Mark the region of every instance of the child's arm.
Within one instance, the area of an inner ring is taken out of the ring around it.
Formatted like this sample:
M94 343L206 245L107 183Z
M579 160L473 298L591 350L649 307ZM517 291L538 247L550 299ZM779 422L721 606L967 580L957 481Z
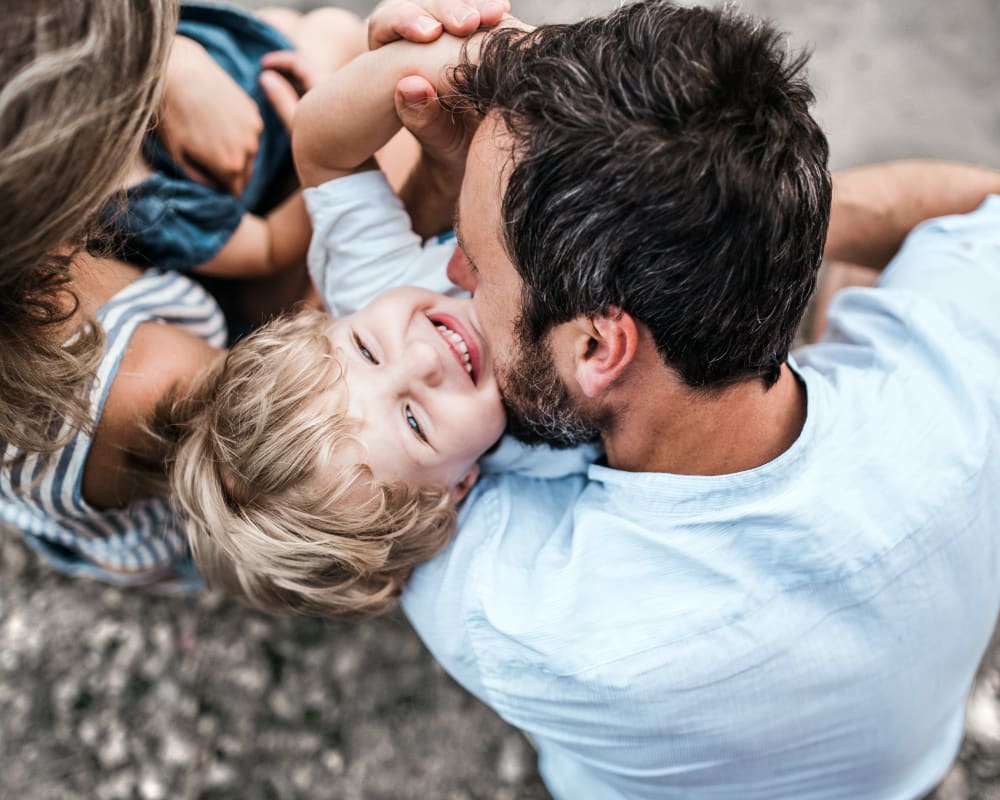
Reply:
M444 35L438 41L428 45L399 42L372 52L364 53L329 77L304 97L297 108L293 130L293 154L303 186L317 186L335 178L376 167L372 155L401 128L394 102L395 89L401 79L410 75L420 75L435 85L441 84L444 70L459 61L464 40ZM472 39L470 47L478 40Z
M269 277L304 265L311 234L311 228L301 191L297 191L265 216L245 214L233 235L221 250L209 261L194 268L196 273L225 278L250 278Z
M458 61L464 41L451 38L437 46L395 45L377 53L364 54L313 89L296 105L285 83L267 89L276 107L294 106L293 151L305 188L304 193L314 229L308 255L309 272L326 307L337 316L352 313L386 289L401 285L418 285L443 293L452 289L444 269L455 245L444 236L425 241L414 231L408 214L371 156L401 127L395 111L394 95L400 78L416 73L436 83L446 65ZM286 58L281 65L285 74L295 75L294 61Z

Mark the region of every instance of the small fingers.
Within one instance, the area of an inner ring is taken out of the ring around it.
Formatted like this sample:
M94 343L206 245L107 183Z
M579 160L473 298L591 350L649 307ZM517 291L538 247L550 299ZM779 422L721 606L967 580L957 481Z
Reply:
M273 70L279 73L292 84L300 96L310 90L316 83L315 71L300 52L290 50L268 52L261 59L261 65L264 70Z
M491 28L499 24L510 11L510 3L506 0L477 0L476 4L480 15L480 19L479 23L480 27Z
M443 25L419 3L408 0L391 0L378 6L368 20L368 47L372 50L390 42L400 39L421 43L426 43L436 40L444 30Z
M288 130L291 131L295 110L301 97L295 86L280 72L270 69L266 69L260 74L259 81L261 86L279 118Z
M482 27L491 28L498 24L510 10L509 0L424 0L423 5L425 12L443 25L447 32L460 37L468 36Z
M399 38L420 43L434 42L445 31L457 36L466 36L481 28L491 28L501 23L510 10L509 0L418 0L386 0L375 9L368 22L368 37L369 49L375 49Z

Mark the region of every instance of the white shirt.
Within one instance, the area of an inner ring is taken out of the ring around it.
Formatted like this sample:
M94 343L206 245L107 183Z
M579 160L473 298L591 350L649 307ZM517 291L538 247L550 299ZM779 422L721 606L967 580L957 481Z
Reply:
M466 293L448 281L445 268L457 245L451 232L424 241L412 230L410 218L382 172L374 170L347 175L304 190L304 197L314 228L307 258L310 275L328 310L336 317L348 315L360 309L384 291L399 286L412 285L454 296Z

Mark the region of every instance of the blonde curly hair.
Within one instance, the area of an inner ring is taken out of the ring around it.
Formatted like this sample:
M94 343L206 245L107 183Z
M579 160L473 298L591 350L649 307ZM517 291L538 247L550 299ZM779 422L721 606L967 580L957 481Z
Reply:
M306 311L274 320L234 346L226 356L165 412L167 434L177 442L169 477L171 491L187 521L187 531L195 560L209 586L241 597L255 607L271 613L296 612L352 618L372 617L393 607L413 568L441 550L454 530L455 513L448 487L419 487L377 481L364 463L337 464L336 454L354 445L357 424L333 398L344 375L326 332L332 320L322 312Z

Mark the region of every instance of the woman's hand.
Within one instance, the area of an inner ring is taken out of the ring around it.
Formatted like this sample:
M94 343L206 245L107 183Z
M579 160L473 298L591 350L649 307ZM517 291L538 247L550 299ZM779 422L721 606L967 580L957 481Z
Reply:
M197 182L217 186L239 197L249 181L264 126L256 102L216 63L200 44L183 36L176 36L168 64L164 93L157 129L161 142L171 157Z

